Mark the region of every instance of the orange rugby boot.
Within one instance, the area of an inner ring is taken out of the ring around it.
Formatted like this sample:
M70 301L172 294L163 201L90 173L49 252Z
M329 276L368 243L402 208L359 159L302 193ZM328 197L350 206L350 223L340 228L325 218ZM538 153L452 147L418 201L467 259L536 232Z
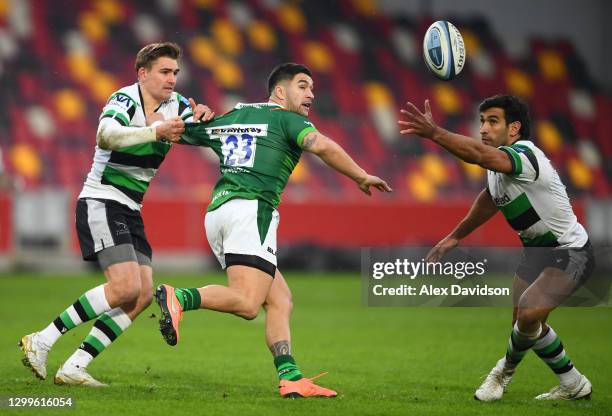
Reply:
M183 310L172 286L163 284L156 289L155 298L161 310L161 317L159 321L160 331L164 339L169 345L173 346L177 344L179 340L179 323L183 315Z
M280 395L285 398L295 398L318 397L337 397L337 392L317 385L312 381L328 373L323 373L312 378L305 378L295 381L281 379L279 385Z

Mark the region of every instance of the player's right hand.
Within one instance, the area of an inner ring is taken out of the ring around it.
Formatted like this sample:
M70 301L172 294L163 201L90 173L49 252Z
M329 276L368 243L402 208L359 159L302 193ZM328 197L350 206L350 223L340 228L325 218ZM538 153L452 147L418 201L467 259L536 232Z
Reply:
M367 175L364 179L357 183L362 192L366 193L367 195L371 196L370 185L382 192L392 192L391 188L385 181L378 177L371 175Z
M459 239L455 238L451 236L447 236L442 240L434 247L430 250L425 259L429 263L435 262L439 262L447 252L451 250L456 247L459 243Z
M156 127L156 136L158 140L163 139L167 140L171 142L177 142L180 140L181 136L185 129L185 122L178 116L171 119L163 121L161 124Z
M202 104L197 104L193 98L189 98L188 100L190 104L191 110L192 108L193 120L196 122L205 122L209 121L214 118L215 113L207 106Z

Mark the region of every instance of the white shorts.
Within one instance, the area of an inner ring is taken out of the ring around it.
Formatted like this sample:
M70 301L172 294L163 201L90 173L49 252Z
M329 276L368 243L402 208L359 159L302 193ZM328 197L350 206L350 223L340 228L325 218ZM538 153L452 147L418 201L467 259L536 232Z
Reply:
M256 268L274 276L276 269L276 253L277 247L276 234L279 222L279 212L266 203L256 200L232 199L213 211L207 213L205 217L205 230L210 247L220 263L223 269L233 265L244 265Z

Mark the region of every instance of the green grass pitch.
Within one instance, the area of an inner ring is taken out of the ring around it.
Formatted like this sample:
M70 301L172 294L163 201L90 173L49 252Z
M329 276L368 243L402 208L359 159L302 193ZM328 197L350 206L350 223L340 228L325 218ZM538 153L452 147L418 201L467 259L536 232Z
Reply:
M251 323L232 316L209 311L186 312L181 325L181 341L177 347L166 346L157 330L158 307L153 303L117 342L95 360L89 368L93 376L112 385L106 389L55 386L51 381L57 368L78 346L91 327L91 323L83 325L60 339L50 354L47 381L39 381L22 364L17 342L22 335L40 329L85 291L102 281L100 274L74 277L21 275L0 275L2 324L0 396L72 397L76 405L72 410L20 410L0 409L1 414L107 414L272 415L276 414L341 415L363 414L368 415L612 415L612 310L608 308L565 308L554 312L550 321L560 336L577 367L591 379L594 389L592 401L536 403L532 398L557 384L557 379L535 355L530 353L520 367L503 401L495 403L479 403L472 398L474 390L505 350L510 328L510 310L501 308L367 308L361 305L360 280L357 275L287 273L286 278L294 293L293 336L293 354L307 377L329 371L319 382L341 393L336 399L283 400L278 395L275 373L270 354L264 342L264 320L262 315ZM154 280L185 287L224 282L220 274L180 276L158 274Z

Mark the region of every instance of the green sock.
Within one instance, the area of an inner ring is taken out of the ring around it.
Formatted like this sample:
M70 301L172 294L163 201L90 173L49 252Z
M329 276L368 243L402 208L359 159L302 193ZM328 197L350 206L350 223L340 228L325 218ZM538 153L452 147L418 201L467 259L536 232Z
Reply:
M274 358L274 363L276 367L278 374L279 379L284 379L292 381L296 381L303 378L302 374L295 362L294 358L290 355L281 355Z
M201 304L201 297L199 292L197 288L183 289L175 288L175 293L184 311L192 310L196 310L200 308Z

